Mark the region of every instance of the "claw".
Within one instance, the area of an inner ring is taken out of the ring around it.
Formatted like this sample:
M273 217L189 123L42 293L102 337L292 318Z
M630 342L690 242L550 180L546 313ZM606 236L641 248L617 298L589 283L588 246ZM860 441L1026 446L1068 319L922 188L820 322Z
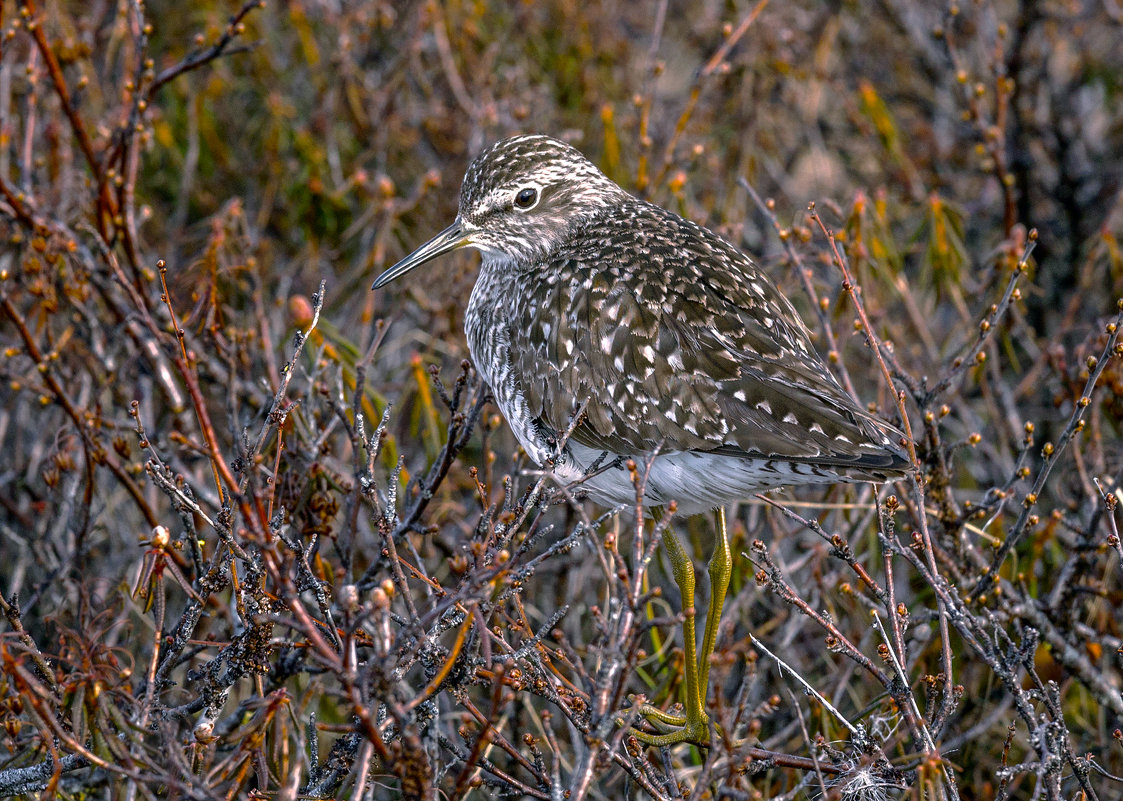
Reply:
M632 733L640 742L653 747L661 747L684 743L689 743L702 747L710 747L712 737L710 718L704 712L700 719L691 720L687 717L682 717L668 713L649 705L644 705L640 711L641 715L654 725L660 724L669 728L660 734L633 728Z

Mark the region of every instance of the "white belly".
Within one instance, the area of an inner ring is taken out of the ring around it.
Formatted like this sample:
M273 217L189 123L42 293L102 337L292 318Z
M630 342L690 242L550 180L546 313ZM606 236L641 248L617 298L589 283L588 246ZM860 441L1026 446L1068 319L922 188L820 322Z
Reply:
M674 499L681 514L694 514L748 498L754 493L783 486L847 482L845 477L826 473L808 465L768 459L751 459L696 451L664 452L651 460L641 455L634 458L641 479L650 460L643 496L643 506L660 506ZM625 465L613 466L613 457L601 459L596 475L588 475L589 469L603 453L571 442L566 458L555 467L555 475L564 482L575 484L574 489L584 489L599 503L610 506L635 504L636 491Z

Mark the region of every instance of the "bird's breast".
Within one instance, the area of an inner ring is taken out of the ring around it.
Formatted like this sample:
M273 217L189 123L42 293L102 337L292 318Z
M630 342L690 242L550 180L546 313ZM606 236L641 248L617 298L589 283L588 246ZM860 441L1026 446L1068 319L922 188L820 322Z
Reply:
M470 354L476 369L491 389L494 398L508 424L531 459L540 466L553 455L554 445L540 429L529 409L525 394L513 367L510 334L511 316L519 290L508 264L485 261L469 301L465 317L465 332Z

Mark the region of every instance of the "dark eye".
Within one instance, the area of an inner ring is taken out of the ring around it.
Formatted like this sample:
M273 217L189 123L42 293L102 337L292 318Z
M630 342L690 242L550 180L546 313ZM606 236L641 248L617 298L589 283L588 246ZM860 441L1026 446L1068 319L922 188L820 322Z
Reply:
M531 208L536 204L538 197L538 190L529 186L519 191L515 198L515 204L518 208L526 210Z

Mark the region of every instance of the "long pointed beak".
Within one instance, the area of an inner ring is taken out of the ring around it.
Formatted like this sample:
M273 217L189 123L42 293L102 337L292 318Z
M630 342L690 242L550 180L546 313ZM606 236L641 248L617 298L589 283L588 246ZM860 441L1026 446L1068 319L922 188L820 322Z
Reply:
M451 225L380 275L372 285L372 290L376 290L417 267L437 257L470 244L469 240L458 217Z

